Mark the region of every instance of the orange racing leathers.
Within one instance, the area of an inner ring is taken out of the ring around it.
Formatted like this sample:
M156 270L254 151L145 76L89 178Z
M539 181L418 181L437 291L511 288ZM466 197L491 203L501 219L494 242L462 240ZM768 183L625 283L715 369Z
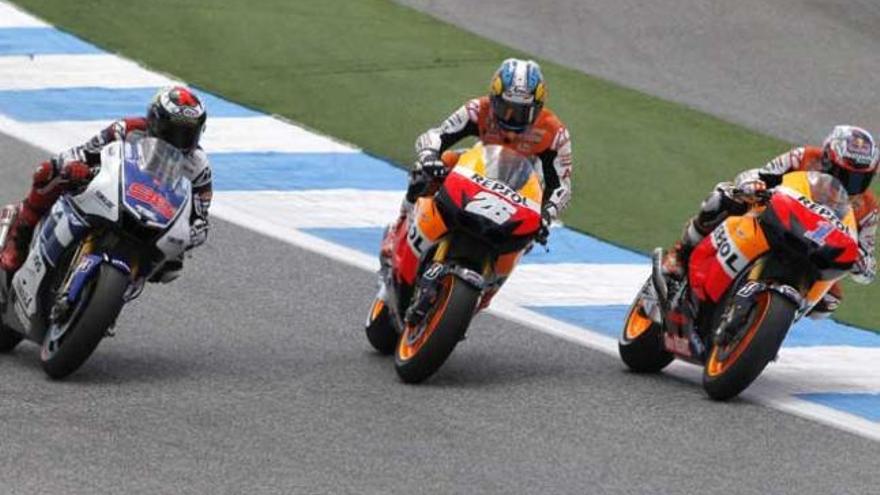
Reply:
M876 273L875 244L876 229L880 220L877 200L874 194L870 189L861 194L850 196L850 202L854 211L858 228L858 237L860 252L859 260L853 268L852 275L853 280L862 284L872 283ZM783 174L793 171L822 171L822 148L809 146L796 148L773 159L762 168L750 170L742 173L735 180L736 184L741 184L747 181L760 178L770 187L777 185Z
M687 247L693 247L704 237L710 233L730 215L743 214L748 206L734 199L731 191L757 179L763 181L767 187L774 187L780 183L784 174L795 171L823 171L822 147L802 146L791 150L776 157L762 167L745 171L738 175L732 183L726 182L718 184L713 192L702 204L700 213L688 222L682 241ZM870 284L876 276L875 237L880 215L876 198L870 189L861 194L850 196L850 201L853 208L858 229L859 259L850 273L854 281L861 284ZM824 300L814 308L813 317L827 316L838 306L842 297L842 290L836 283Z
M524 156L536 156L541 160L545 189L542 207L551 219L556 219L569 203L571 192L572 153L569 132L556 115L547 108L543 108L535 119L534 123L520 134L502 130L497 124L492 112L489 97L471 99L452 114L438 127L430 129L417 138L416 151L420 162L429 159L439 159L442 153L464 138L474 136L485 144L496 144L511 148ZM420 193L411 187L406 198L411 201Z

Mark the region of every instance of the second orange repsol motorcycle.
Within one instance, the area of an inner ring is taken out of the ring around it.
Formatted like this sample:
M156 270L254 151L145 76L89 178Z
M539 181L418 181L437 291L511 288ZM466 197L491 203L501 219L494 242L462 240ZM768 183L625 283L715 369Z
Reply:
M477 144L461 155L437 191L418 200L411 215L394 231L386 234L393 247L391 257L381 259L380 288L369 313L366 325L367 340L381 353L395 353L395 369L404 382L417 383L427 379L442 365L465 334L474 314L486 307L540 230L543 185L537 162L501 146Z
M760 203L745 215L728 218L695 248L689 259L688 278L680 283L667 283L655 258L653 273L632 305L619 340L619 352L626 365L635 371L655 373L677 358L703 366L703 387L712 399L725 400L737 395L750 385L776 356L791 325L811 310L834 284L846 275L858 257L855 219L845 189L833 176L819 172L792 172L784 176L781 185L768 192Z

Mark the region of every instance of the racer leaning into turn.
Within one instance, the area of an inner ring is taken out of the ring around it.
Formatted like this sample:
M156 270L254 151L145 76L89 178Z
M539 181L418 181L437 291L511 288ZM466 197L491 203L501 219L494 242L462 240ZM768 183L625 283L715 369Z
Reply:
M489 95L469 100L438 126L429 130L417 138L415 149L417 157L398 220L388 229L391 234L404 223L418 197L430 193L432 187L444 179L453 163L443 163L442 154L465 137L476 137L485 144L503 145L527 157L537 157L541 162L544 181L544 196L542 204L542 228L538 238L539 242L546 242L550 225L565 209L571 197L572 152L569 132L557 116L544 106L547 96L547 88L539 65L532 60L506 59L491 78ZM391 252L390 234L382 245L383 256Z
M809 146L798 147L776 157L761 168L748 170L738 175L733 182L720 182L702 204L699 213L686 223L681 240L667 253L655 252L655 263L667 281L682 281L687 273L687 261L692 251L701 240L731 215L742 215L758 200L762 192L781 183L783 174L795 171L823 171L837 178L849 194L858 227L859 258L851 271L851 277L857 283L870 284L876 275L875 236L878 223L878 205L874 193L868 189L880 163L880 150L869 132L856 126L839 125L832 130L821 147ZM814 318L828 317L840 305L843 295L838 282L813 309L809 315Z
M86 143L63 152L38 166L32 177L32 187L15 212L5 245L0 253L0 268L11 275L20 268L26 257L35 226L63 193L82 189L91 181L100 165L100 154L103 147L112 142L123 140L132 133L141 133L164 140L181 150L189 159L190 168L183 173L193 184L193 200L190 247L197 247L205 242L209 228L208 213L212 197L212 175L207 156L198 144L208 115L199 98L188 88L176 86L161 89L149 103L146 117L123 118L106 127ZM149 281L166 283L176 279L182 270L183 262L182 258L167 260Z

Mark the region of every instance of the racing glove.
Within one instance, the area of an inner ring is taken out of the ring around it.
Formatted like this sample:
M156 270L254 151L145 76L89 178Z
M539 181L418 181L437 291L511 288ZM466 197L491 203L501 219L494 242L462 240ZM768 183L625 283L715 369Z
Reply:
M767 198L767 185L762 179L752 179L739 184L730 190L732 199L749 205L758 203Z
M859 249L859 257L857 261L853 266L851 270L852 278L854 282L864 285L871 283L874 279L876 275L876 261L873 254L869 253L861 246Z
M443 180L449 171L443 162L433 150L423 150L419 155L415 165L415 169L422 174L434 180Z
M558 209L555 204L549 202L542 208L541 221L541 225L537 234L536 233L535 241L540 244L546 246L549 238L550 230L553 221L558 214Z
M73 184L81 184L90 180L92 175L91 167L87 164L81 161L70 161L60 166L59 171L59 176L66 182Z
M209 224L207 220L202 218L196 218L192 221L190 236L190 243L187 249L192 249L206 243L209 228Z

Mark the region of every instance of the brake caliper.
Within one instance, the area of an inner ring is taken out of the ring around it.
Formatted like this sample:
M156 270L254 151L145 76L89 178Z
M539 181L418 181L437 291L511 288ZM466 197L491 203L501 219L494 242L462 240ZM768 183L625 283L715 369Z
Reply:
M724 313L715 335L715 343L719 346L724 346L731 342L738 332L742 331L754 305L754 295L767 289L766 284L756 281L749 281L740 288L734 296L733 300Z
M420 277L416 287L416 293L413 302L407 310L405 316L405 321L407 324L418 325L423 321L436 301L438 293L438 286L439 282L448 272L447 266L441 263L433 263Z

